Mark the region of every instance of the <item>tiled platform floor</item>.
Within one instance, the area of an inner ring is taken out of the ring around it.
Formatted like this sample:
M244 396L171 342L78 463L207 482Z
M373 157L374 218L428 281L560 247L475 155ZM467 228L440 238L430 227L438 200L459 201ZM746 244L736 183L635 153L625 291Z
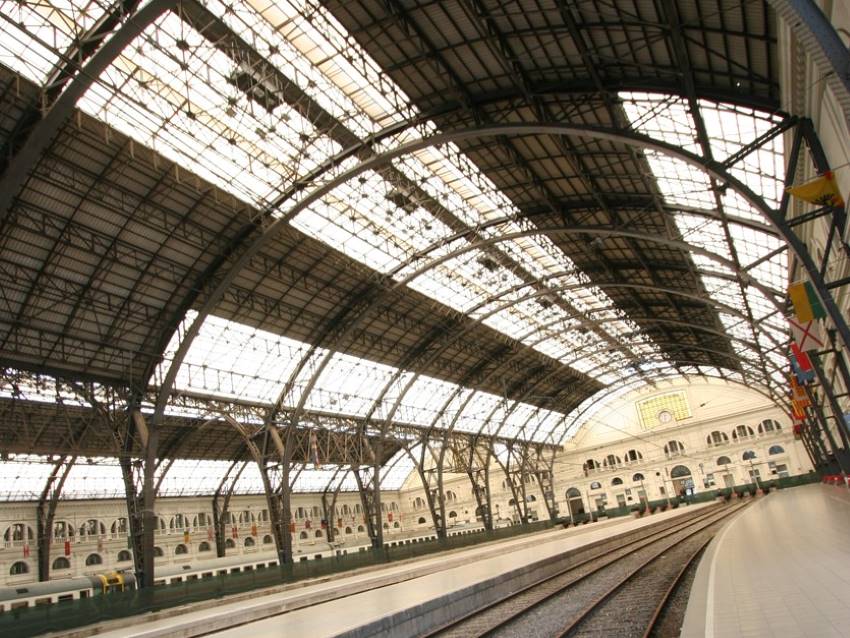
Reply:
M681 636L715 638L796 637L825 638L850 636L850 491L846 488L815 484L771 493L747 508L719 533L706 552L696 574Z

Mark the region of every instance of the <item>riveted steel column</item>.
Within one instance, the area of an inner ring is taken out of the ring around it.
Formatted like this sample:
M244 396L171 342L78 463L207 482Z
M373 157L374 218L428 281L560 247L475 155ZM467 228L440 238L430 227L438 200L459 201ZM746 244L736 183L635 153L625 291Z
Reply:
M50 548L53 538L53 525L55 513L64 483L76 460L76 456L63 455L55 463L42 491L37 504L37 528L36 533L38 557L38 581L49 581L50 567Z

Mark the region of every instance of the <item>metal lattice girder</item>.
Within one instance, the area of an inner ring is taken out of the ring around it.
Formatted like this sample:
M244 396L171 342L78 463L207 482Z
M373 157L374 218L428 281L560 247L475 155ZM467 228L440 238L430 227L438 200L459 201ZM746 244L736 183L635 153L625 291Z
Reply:
M230 521L229 505L237 484L242 473L248 465L249 461L233 461L224 474L212 500L212 511L216 552L217 557L224 557L226 553L227 526Z

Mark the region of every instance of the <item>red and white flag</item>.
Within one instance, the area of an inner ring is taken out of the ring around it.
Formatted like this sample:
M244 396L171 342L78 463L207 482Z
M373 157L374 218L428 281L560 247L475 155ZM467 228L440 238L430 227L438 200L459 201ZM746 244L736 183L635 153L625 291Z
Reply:
M815 350L821 350L827 347L826 340L821 322L816 319L804 322L799 320L794 317L788 319L791 330L792 337L796 345L803 352Z

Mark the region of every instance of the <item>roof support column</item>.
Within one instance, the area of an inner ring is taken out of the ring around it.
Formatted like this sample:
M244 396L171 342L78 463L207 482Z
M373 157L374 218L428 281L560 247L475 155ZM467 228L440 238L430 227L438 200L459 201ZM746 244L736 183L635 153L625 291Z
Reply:
M831 465L829 451L827 450L821 434L823 432L829 442L835 462L842 473L846 471L841 459L841 450L837 445L824 414L820 401L816 393L807 385L805 390L811 403L811 409L815 418L812 419L812 430L822 451L826 466Z
M806 419L804 419L802 423L799 424L799 431L800 439L812 464L813 468L817 471L821 463L817 451L812 442L808 431L809 427Z
M824 370L819 354L813 352L810 357L817 377L829 404L834 418L836 422L836 427L843 444L843 452L844 460L847 461L850 456L850 440L848 440L847 424L844 420L843 412L838 403L833 387Z
M276 425L271 424L262 431L266 436L264 449L260 450L251 431L231 416L225 413L224 418L241 436L251 456L258 466L268 507L271 531L278 555L279 565L283 567L292 564L292 541L290 527L291 518L290 499L290 475L292 450L290 445L285 446Z
M553 472L556 449L549 450L550 454L548 459L545 457L547 449L542 446L535 446L534 469L534 474L540 488L549 519L554 522L557 518L559 513L554 491L554 479Z
M50 565L50 549L53 539L53 524L57 505L65 481L77 458L75 455L63 455L56 461L41 493L37 506L37 526L36 533L38 557L38 581L49 581Z
M224 557L226 553L226 527L229 516L229 506L234 490L243 471L248 466L248 461L233 461L223 477L214 495L212 502L214 537L217 557Z
M383 548L383 531L380 522L380 490L379 485L380 481L379 464L377 460L373 464L365 467L356 466L353 471L357 483L363 509L367 532L371 541L373 549Z

